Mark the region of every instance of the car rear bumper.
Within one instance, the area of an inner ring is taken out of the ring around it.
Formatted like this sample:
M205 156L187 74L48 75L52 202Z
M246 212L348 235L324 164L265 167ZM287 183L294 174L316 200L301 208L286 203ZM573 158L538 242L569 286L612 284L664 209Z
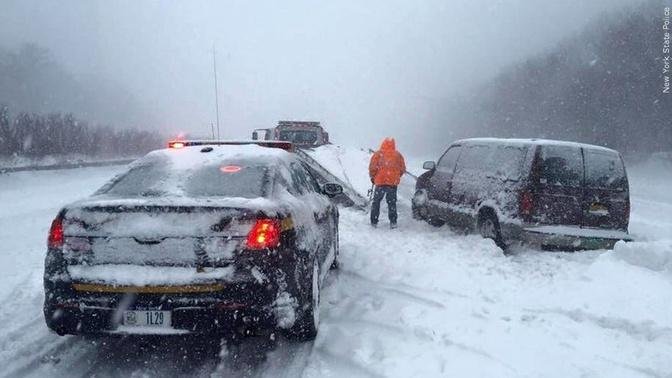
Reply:
M75 284L64 281L46 283L44 311L46 323L51 329L60 334L98 334L102 333L121 334L175 334L190 333L203 334L241 332L259 334L275 328L276 321L274 304L278 293L277 285L252 280L214 284L206 288L212 291L196 290L185 290L181 292L153 292L149 291L135 292L131 290L113 292L114 286L90 284ZM125 310L148 311L170 311L171 325L163 327L138 327L124 325L122 319Z
M271 311L249 307L237 309L226 309L213 306L207 307L199 304L199 306L169 309L161 308L171 312L171 325L164 327L140 326L127 326L113 319L122 317L116 308L94 308L86 306L61 309L45 306L45 315L48 327L59 334L146 334L150 335L191 334L228 334L237 333L266 334L275 328L275 319ZM130 309L138 310L137 306Z
M565 226L528 226L519 228L518 238L524 242L543 249L558 250L582 250L605 249L613 249L615 243L621 240L626 241L633 241L632 237L626 232L617 230L609 230L577 227Z

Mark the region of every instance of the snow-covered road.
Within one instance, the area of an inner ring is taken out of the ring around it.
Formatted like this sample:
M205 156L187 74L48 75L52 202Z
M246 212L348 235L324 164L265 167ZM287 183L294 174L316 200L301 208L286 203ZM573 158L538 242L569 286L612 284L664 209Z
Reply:
M405 198L398 230L368 228L367 214L345 209L341 212L341 269L328 277L323 293L320 332L315 343L297 344L283 340L248 340L238 348L222 347L218 341L194 338L102 339L57 336L48 332L42 318L42 272L47 228L61 205L89 194L122 168L110 167L0 175L0 376L140 376L211 375L336 377L351 376L542 376L669 377L672 372L672 198L672 165L656 161L629 168L633 202L631 230L638 242L617 245L614 252L548 253L523 249L506 258L494 244L475 236L457 235L445 227L435 228L410 219L407 197L412 188L407 180L399 193ZM355 188L366 190L365 155L361 151L332 151Z

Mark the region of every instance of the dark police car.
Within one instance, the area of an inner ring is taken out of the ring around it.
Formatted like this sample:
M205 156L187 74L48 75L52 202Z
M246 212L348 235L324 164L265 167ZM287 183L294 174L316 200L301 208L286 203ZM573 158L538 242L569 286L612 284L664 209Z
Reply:
M120 333L125 334L223 333L228 332L261 333L281 328L290 337L308 341L316 336L319 319L320 287L330 267L335 266L338 252L338 210L327 197L338 195L343 189L337 184L320 185L292 151L291 143L270 142L250 143L180 142L170 143L170 148L152 152L132 164L128 170L113 179L90 197L63 208L53 222L49 234L44 279L45 293L44 314L47 325L58 334Z

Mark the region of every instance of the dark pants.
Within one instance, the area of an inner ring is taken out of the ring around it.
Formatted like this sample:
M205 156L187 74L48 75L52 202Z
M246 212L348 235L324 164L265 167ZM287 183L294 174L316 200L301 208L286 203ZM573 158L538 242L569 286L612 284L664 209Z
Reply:
M380 211L380 204L384 196L386 199L390 223L395 224L397 223L397 211L396 207L397 197L397 186L381 185L383 186L376 186L371 206L371 223L377 225Z

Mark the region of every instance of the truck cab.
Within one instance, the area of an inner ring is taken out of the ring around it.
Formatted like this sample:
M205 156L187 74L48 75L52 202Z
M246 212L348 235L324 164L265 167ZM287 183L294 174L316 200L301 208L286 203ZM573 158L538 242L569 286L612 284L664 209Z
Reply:
M252 140L260 140L263 135L263 140L271 140L288 141L301 148L311 148L330 143L328 134L320 124L320 122L306 121L279 121L277 127L266 129L255 129L252 134Z

